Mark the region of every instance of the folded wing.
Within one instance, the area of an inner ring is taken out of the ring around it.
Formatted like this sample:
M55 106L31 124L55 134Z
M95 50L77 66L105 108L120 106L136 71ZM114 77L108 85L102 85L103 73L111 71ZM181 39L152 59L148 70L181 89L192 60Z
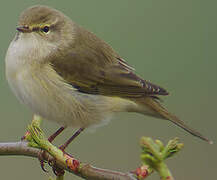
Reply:
M79 91L90 94L98 94L107 96L130 97L154 96L155 95L168 95L167 91L159 86L142 79L133 72L134 69L130 66L108 45L103 41L98 38L93 34L87 31L80 27L76 32L76 38L73 43L68 45L68 47L61 47L57 50L62 52L61 57L53 58L52 57L51 64L56 71L66 82L79 90ZM67 48L71 50L65 50L64 48Z

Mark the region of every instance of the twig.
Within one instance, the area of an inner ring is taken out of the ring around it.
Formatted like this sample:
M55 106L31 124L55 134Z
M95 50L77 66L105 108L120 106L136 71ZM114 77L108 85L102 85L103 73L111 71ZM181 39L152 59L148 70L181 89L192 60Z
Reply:
M0 155L16 155L27 156L31 157L38 158L38 154L41 153L41 148L47 152L44 155L44 160L48 162L55 162L54 164L50 163L50 165L59 169L63 169L69 172L81 177L85 179L94 180L142 180L149 176L154 170L158 172L162 180L174 180L169 170L164 162L166 158L170 157L177 152L182 148L183 144L178 143L178 139L171 140L165 147L162 142L158 140L154 141L150 138L144 137L141 139L141 143L142 151L141 158L143 163L142 166L133 171L125 173L111 170L98 168L86 163L82 163L69 154L62 151L58 148L49 142L40 128L40 117L34 116L32 123L28 128L28 131L24 137L25 141L5 143L0 143ZM60 176L55 179L59 180L63 180L63 176Z
M62 162L58 161L56 161L57 166L64 169L65 170L81 177L93 180L93 179L98 180L109 180L116 179L123 180L121 179L130 180L134 180L137 178L131 173L124 173L110 170L97 168L92 166L88 164L82 164L82 167L79 172L75 173L73 170L68 167L64 166ZM19 141L21 142L0 143L0 156L4 155L7 156L11 155L20 156L26 156L31 157L38 158L38 153L42 152L41 151L40 149L33 148L28 146L28 142L24 141ZM47 161L53 159L53 157L47 153L45 153L45 160Z

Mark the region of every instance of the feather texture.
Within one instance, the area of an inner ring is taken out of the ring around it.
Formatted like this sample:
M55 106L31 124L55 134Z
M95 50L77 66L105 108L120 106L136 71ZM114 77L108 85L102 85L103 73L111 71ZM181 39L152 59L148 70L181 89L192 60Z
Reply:
M97 94L109 96L128 97L140 97L154 95L168 95L167 91L159 86L142 79L133 72L134 69L123 60L110 46L90 32L89 32L77 25L74 28L74 40L72 44L68 44L70 51L66 51L66 46L63 52L60 46L58 53L62 55L57 58L52 58L50 62L56 71L66 82L79 90L79 91L90 94Z

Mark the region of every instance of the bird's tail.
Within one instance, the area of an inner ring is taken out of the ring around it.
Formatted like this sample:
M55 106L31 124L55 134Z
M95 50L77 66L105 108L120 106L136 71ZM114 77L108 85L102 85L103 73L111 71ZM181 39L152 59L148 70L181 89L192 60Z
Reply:
M160 118L168 120L172 122L180 127L186 131L194 136L195 136L203 140L208 142L209 144L213 144L213 142L209 140L209 139L205 137L200 133L193 129L189 127L182 121L179 118L172 114L168 112L168 110L161 105L157 100L151 97L145 97L144 99L140 99L139 101L140 105L141 103L147 107L152 113L148 114L159 118ZM146 114L147 111L143 113Z

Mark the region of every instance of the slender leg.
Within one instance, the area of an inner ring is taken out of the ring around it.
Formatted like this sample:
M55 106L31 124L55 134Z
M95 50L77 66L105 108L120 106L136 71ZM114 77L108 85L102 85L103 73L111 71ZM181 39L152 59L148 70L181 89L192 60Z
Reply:
M59 147L59 149L60 149L65 153L67 152L64 152L64 151L69 144L85 129L83 128L81 128L75 132L72 137L67 140L64 144ZM65 171L64 170L59 168L55 166L55 163L53 167L52 168L52 169L55 174L55 175L60 176L62 176L63 175Z
M60 127L57 131L48 138L48 141L51 142L65 129L65 127Z
M63 152L67 146L81 133L85 128L81 128L75 132L72 137L67 140L64 144L59 147Z
M81 133L84 129L85 128L81 128L75 132L72 136L72 137L67 140L64 144L59 147L59 149L60 149L65 153L67 152L64 152L64 151L69 144L80 134L81 134ZM55 175L56 173L56 176L60 176L64 174L65 172L64 170L57 167L56 167L55 163L52 168Z
M72 137L67 140L64 144L59 147L63 152L69 144L86 128L81 128L75 132ZM60 127L57 131L48 138L48 141L51 142L66 128L64 127ZM46 151L42 151L39 155L39 159L41 166L42 170L46 172L48 172L44 167L44 160L43 155L45 152ZM57 168L54 164L53 168L52 168L54 173L58 176L59 176L64 174L64 170ZM51 163L49 162L48 162L49 164Z
M44 163L46 163L44 161L45 151L43 150L39 153L38 158L40 162L41 167L44 172L49 172L45 169L44 165L45 167ZM61 127L47 139L49 140L47 141L51 142L66 128L64 127Z

